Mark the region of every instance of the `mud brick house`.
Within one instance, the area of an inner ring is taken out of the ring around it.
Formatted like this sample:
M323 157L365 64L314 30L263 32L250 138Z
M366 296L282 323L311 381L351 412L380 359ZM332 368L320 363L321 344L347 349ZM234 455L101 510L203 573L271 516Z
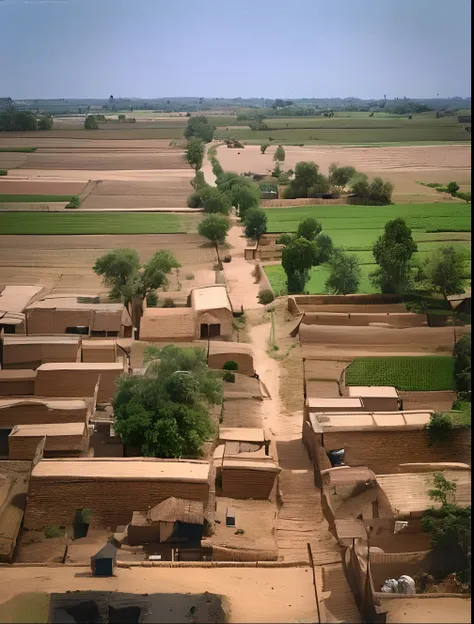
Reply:
M71 526L79 509L90 509L92 513L91 524L99 528L113 527L129 523L135 511L145 512L171 496L202 502L206 513L215 503L210 498L211 463L204 461L180 460L164 460L148 458L117 458L111 459L79 458L75 459L44 459L38 462L31 474L25 520L25 527L29 529L40 529L48 525Z
M24 312L29 303L37 297L43 292L43 287L39 285L23 286L6 286L0 285L0 332L3 328L4 334L17 334L24 335L26 332L26 321Z
M5 369L30 369L34 370L44 363L63 362L73 362L80 361L81 350L80 337L72 336L33 336L5 335L2 340L0 335L0 368Z
M398 412L352 413L312 413L303 421L303 441L313 463L316 482L320 479L321 471L331 467L328 452L344 449L343 463L352 467L366 466L376 474L396 473L399 465L408 462L430 462L451 461L469 463L471 450L471 430L461 428L453 430L453 436L448 440L430 446L426 426L430 421L431 411L396 411Z
M17 425L59 424L68 423L80 423L87 424L91 412L94 408L94 405L89 406L87 401L82 399L71 399L41 398L33 396L29 397L18 397L0 398L0 428L12 428Z
M105 362L113 363L117 361L118 353L117 343L113 340L102 340L92 339L90 340L83 340L81 344L82 351L81 356L81 361L85 363L107 363Z
M349 398L359 397L362 401L364 411L371 411L375 412L384 411L395 411L401 409L401 401L399 393L395 387L383 386L349 386L347 389Z
M28 369L24 370L0 370L0 397L29 395L33 395L36 377L36 371Z
M254 376L255 373L253 357L253 350L251 345L243 343L219 341L212 340L209 345L208 366L218 370L223 369L225 363L229 361L233 361L237 363L239 373L249 376Z
M81 396L88 397L93 396L96 386L99 380L99 386L97 398L97 403L109 403L117 390L116 382L120 376L127 372L127 366L124 362L108 363L58 363L44 364L37 369L34 390L36 396L73 397Z
M57 295L49 295L35 301L26 307L26 331L27 335L60 334L75 334L93 337L124 337L129 338L133 336L133 322L127 309L120 303L100 303L99 297L78 294L74 295L68 294L62 297Z
M172 496L145 512L134 512L131 522L128 527L128 544L133 546L150 543L178 543L183 546L200 547L200 543L203 536L204 520L205 522L203 502L173 497Z
M304 408L305 418L308 418L311 414L324 413L329 413L333 412L338 413L361 412L365 411L362 401L360 397L336 397L332 398L316 397L307 397Z
M24 425L15 425L8 438L9 450L9 459L22 460L33 460L39 443L45 437L43 457L69 457L79 456L85 453L88 447L88 431L86 423L76 423L46 424Z
M221 468L222 482L222 495L229 498L242 499L246 499L265 500L269 499L275 486L277 477L281 470L277 463L270 457L258 456L253 459L248 457L249 454L238 454L240 455L227 457L224 455Z
M195 339L220 338L229 341L232 337L233 310L225 284L205 287L192 289L188 299L188 308L144 308L140 329L140 340L160 342L173 341L190 341Z

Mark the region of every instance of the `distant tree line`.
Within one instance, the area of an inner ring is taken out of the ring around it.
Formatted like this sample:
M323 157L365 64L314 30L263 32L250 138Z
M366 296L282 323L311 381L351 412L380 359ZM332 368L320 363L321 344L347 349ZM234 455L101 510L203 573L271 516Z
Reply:
M27 131L48 130L52 128L53 124L53 118L49 115L39 115L39 116L28 110L18 110L11 108L0 111L0 131Z

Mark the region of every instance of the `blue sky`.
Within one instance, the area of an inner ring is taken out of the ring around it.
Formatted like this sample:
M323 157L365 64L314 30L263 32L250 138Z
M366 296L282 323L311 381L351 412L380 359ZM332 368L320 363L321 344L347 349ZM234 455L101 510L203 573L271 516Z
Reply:
M203 96L208 97L359 97L363 98L398 97L470 96L470 0L269 0L0 0L0 97L24 98L133 97Z

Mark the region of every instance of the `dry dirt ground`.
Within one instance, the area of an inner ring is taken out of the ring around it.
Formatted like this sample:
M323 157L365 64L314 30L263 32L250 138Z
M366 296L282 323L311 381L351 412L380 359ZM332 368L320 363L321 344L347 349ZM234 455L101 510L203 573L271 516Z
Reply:
M127 235L104 236L99 235L81 236L10 236L0 237L0 284L41 284L58 292L96 292L106 294L109 290L103 287L100 279L92 270L95 260L101 255L114 248L132 247L138 250L142 262L147 261L156 250L165 249L172 251L182 265L180 272L181 293L184 298L191 287L213 284L216 278L212 267L216 261L215 251L197 234L152 235ZM173 297L178 288L177 277L175 273L170 280L169 294L163 295Z
M226 596L230 606L230 623L276 623L305 621L317 622L315 599L310 568L283 569L189 568L144 568L116 569L114 577L106 578L90 577L90 568L61 567L57 568L0 568L0 583L2 598L4 602L21 592L60 592L80 590L111 591L143 594L156 592L187 593L201 593L205 591Z
M342 166L350 165L372 177L379 175L395 184L393 199L395 203L414 202L428 202L451 201L451 197L416 183L419 182L431 182L446 183L455 179L462 187L471 186L471 146L445 145L433 146L371 147L309 146L305 147L285 146L286 158L283 166L284 170L293 169L298 161L314 161L319 165L322 173L327 174L330 163L337 162ZM239 151L220 146L217 151L217 156L223 169L241 173L250 171L263 174L273 169L273 155L276 147L271 146L262 156L259 146L247 146Z

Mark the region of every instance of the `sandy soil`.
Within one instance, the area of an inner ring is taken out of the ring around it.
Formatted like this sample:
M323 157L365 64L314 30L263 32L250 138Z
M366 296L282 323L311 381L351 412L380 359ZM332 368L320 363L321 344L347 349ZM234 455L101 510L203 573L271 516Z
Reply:
M129 170L170 169L190 169L182 151L167 150L159 151L145 149L138 151L125 148L122 152L116 151L102 151L96 150L78 150L70 152L65 152L57 150L53 152L39 151L27 154L26 162L20 167L27 169L41 169L90 170L100 171L105 170L118 170L125 169Z
M308 568L290 569L246 569L218 568L198 569L144 568L117 569L114 578L90 577L90 568L62 568L0 568L0 585L2 589L2 600L7 600L18 593L36 591L59 592L80 590L113 591L136 593L170 592L199 593L206 591L223 595L229 599L231 611L230 621L237 623L259 622L264 623L296 622L302 620L318 622L311 573Z
M460 185L470 185L471 157L471 146L445 145L432 146L381 147L375 148L328 146L307 146L303 147L285 146L286 157L283 169L294 168L297 162L305 160L317 162L323 174L327 174L330 162L337 162L341 165L351 165L371 176L379 175L395 184L394 200L399 202L450 201L450 196L441 195L433 189L417 184L416 181L444 183L455 179ZM273 169L273 156L276 146L269 148L263 156L258 146L247 146L239 152L222 147L218 148L217 155L224 170L241 172L267 173Z
M471 622L471 598L428 598L419 599L415 598L395 599L389 599L381 600L383 609L388 609L387 624L443 624L447 622L455 622L458 624L462 624Z
M85 180L76 182L60 181L42 181L36 180L32 181L28 180L15 179L15 175L10 177L14 179L4 180L0 178L0 194L40 194L47 195L51 194L72 195L80 195L85 187Z

